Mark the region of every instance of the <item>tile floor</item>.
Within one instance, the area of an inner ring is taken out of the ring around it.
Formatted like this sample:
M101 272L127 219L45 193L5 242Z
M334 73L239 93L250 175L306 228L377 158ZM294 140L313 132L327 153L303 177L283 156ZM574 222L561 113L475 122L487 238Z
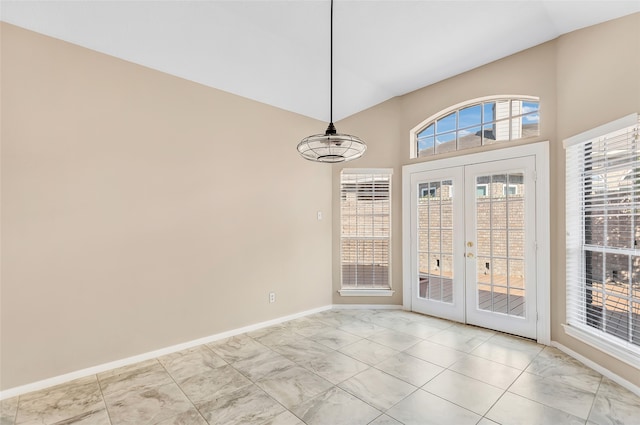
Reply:
M1 402L0 425L45 424L116 425L129 424L233 425L237 424L308 425L477 424L562 424L603 425L640 424L640 398L555 349L495 332L401 311L379 310L331 310L285 323L82 379Z

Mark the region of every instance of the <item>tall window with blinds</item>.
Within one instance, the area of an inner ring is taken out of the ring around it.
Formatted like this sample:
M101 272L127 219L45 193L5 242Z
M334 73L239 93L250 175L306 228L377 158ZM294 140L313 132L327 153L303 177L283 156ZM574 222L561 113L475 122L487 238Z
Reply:
M390 290L391 208L391 169L344 169L341 174L341 280L342 290Z
M575 330L584 333L587 341L607 351L616 350L623 353L624 358L640 358L640 146L638 118L636 114L565 140L567 173L566 179L567 261L567 333Z

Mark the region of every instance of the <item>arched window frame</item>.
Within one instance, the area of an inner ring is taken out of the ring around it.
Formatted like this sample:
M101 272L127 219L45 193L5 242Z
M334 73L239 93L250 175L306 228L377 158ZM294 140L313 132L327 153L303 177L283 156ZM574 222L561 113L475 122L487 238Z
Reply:
M540 98L535 96L525 95L492 95L465 101L451 106L429 117L410 130L410 158L419 158L418 136L422 131L439 120L452 114L473 106L491 102L504 101L509 101L538 102L538 108L537 112L539 115L540 109ZM512 119L524 116L529 114L522 114L514 115L510 107L509 118L504 118L498 121L510 121ZM508 139L496 140L494 143L506 142L514 140L519 140L527 137L513 137L510 131ZM465 128L460 126L456 121L455 132ZM460 150L456 142L456 146L454 150ZM538 127L541 121L538 118ZM485 123L481 123L480 128ZM439 154L435 151L434 154Z

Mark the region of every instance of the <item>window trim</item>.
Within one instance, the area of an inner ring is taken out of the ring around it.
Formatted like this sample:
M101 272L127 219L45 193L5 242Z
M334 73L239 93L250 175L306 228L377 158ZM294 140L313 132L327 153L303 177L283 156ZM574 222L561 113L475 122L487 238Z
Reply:
M381 175L388 176L389 180L388 200L389 204L389 215L388 252L388 288L375 288L371 287L355 288L343 288L342 247L342 212L340 212L340 253L339 257L340 271L340 288L337 292L342 296L392 296L395 292L392 286L392 216L393 201L392 197L393 173L393 168L345 168L340 171L340 191L342 195L342 174Z
M583 214L571 214L568 208L566 212L566 281L565 322L562 326L566 334L619 360L633 366L637 365L640 358L640 349L629 349L621 339L601 331L579 323L571 325L572 317L572 291L576 290L572 283L571 278L578 272L573 264L579 262L575 257L581 257L584 252L582 248L576 246L576 233L582 234L584 230L582 224ZM565 150L571 147L597 139L632 126L640 126L637 112L563 140L563 146ZM567 205L574 205L581 202L581 191L573 186L580 184L569 180L567 175L565 200ZM570 158L566 158L567 173L571 167Z
M453 112L485 102L497 100L519 100L540 102L540 98L536 96L526 95L494 95L486 96L464 101L451 106L436 113L427 118L411 129L409 133L410 151L410 159L415 159L419 158L418 153L417 138L419 133L429 125ZM509 119L501 120L502 121L511 121L511 116ZM538 114L541 109L539 104ZM524 116L529 114L523 114L518 116ZM521 140L522 138L512 140ZM538 126L541 125L539 120ZM434 135L435 133L435 125L434 127ZM461 129L456 128L456 131ZM479 125L482 127L482 123Z

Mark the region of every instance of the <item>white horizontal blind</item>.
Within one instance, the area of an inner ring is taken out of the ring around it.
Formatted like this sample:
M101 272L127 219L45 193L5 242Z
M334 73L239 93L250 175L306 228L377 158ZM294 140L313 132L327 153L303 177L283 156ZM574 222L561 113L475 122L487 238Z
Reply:
M346 169L341 172L341 275L342 289L390 289L391 206L391 169L358 170Z
M614 130L610 130L607 134L581 140L571 139L566 149L567 291L567 324L594 337L598 338L608 345L613 344L640 359L640 146L638 121L635 116L635 124Z

